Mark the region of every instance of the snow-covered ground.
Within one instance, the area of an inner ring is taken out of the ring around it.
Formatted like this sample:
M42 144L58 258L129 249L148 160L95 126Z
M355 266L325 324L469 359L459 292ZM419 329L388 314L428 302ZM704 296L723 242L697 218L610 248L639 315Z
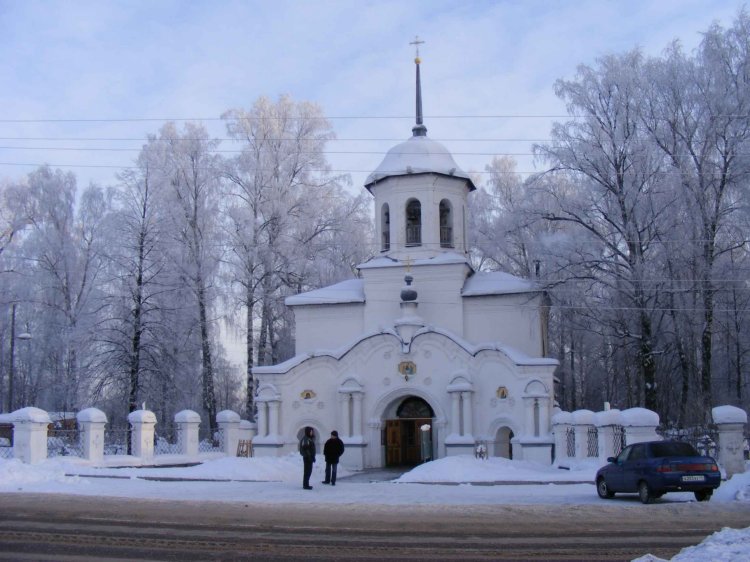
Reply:
M0 460L0 493L51 493L178 500L185 499L253 503L408 505L583 504L601 503L593 483L597 465L586 464L567 470L528 462L494 458L480 460L470 456L448 457L420 465L391 482L363 482L346 480L351 472L340 466L337 487L322 486L324 463L321 456L314 466L312 491L301 490L302 464L299 454L276 458L233 458L208 455L193 460L201 463L194 466L151 468L136 468L131 457L107 457L107 466L95 467L83 460L69 457L56 457L32 466L13 460ZM680 553L674 560L741 560L750 561L750 528L742 530L727 529L710 537L693 551ZM722 483L710 502L744 502L750 510L750 471ZM671 493L659 501L680 502L695 502L693 493ZM625 509L643 509L638 500L612 503ZM178 461L178 457L158 456L162 464ZM660 560L646 555L640 562Z

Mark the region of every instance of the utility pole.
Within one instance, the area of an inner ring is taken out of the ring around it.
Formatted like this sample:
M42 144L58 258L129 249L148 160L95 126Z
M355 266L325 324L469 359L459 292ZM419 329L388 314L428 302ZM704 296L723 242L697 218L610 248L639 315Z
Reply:
M7 412L12 412L14 403L14 380L15 358L15 338L16 303L13 303L11 310L11 321L10 344L9 376L8 387L8 401Z

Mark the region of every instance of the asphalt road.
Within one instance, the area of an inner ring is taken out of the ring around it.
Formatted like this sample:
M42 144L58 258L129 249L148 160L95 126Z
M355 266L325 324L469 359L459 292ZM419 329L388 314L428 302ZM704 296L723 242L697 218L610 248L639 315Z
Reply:
M341 505L312 506L149 500L34 494L0 494L0 560L98 561L143 560L373 560L547 560L629 560L648 553L668 558L725 526L739 528L750 526L750 510L746 504L664 502L643 506L634 498L622 498L591 505L559 506L555 505L439 506L424 507Z

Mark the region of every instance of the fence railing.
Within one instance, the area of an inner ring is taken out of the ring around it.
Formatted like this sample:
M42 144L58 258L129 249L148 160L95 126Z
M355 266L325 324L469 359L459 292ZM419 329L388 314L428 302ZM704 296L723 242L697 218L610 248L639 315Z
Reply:
M201 427L199 431L199 440L198 451L201 453L221 452L223 450L224 440L224 433L221 429L217 429L213 434L210 427Z
M70 456L83 457L83 448L81 442L79 429L53 429L48 431L47 444L47 451L48 457Z
M595 427L589 427L587 434L587 457L599 457L598 433L598 429Z
M656 431L664 438L687 442L693 445L700 454L717 458L719 454L718 435L718 428L712 424L707 426L683 428L660 428Z
M576 457L575 444L575 430L571 427L566 428L566 449L567 457L572 458Z
M154 455L176 454L180 454L180 447L178 441L177 430L177 426L173 425L169 425L157 424L155 430Z
M104 455L125 455L130 454L131 448L131 434L132 432L130 428L113 428L104 430Z

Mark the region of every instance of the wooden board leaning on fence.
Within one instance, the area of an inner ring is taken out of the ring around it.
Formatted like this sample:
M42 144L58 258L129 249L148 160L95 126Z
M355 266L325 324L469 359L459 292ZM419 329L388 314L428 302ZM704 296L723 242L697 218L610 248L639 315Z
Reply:
M239 440L237 448L237 457L253 457L253 451L252 440Z

